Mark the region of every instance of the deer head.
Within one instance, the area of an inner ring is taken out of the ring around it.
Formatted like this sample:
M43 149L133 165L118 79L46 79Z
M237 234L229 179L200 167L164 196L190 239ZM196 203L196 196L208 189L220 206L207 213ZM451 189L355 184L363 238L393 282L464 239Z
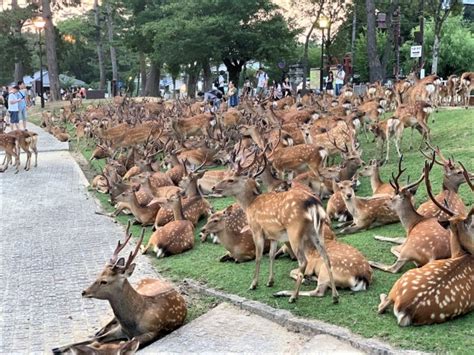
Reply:
M131 224L129 220L127 227L125 241L122 243L119 241L115 250L112 256L94 283L82 292L82 296L86 298L107 299L119 293L127 279L131 276L136 266L136 265L133 261L138 253L141 244L143 240L145 229L142 229L141 235L134 251L129 253L130 254L126 261L125 258L119 256L120 251L123 250L131 238L132 234L129 232Z

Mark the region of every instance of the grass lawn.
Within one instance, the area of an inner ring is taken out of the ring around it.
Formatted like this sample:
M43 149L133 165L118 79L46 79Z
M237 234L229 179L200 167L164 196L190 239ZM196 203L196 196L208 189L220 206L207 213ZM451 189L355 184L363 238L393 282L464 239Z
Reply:
M391 311L381 316L376 313L380 293L387 293L401 274L394 275L375 270L373 284L368 291L355 293L345 290L340 290L340 303L336 305L331 304L330 292L323 298L301 298L294 304L288 304L287 298L274 298L271 293L284 289L293 289L295 283L288 276L291 269L296 268L296 263L284 258L276 261L276 268L275 286L269 290L265 285L268 274L268 258L264 257L260 278L260 287L254 291L248 291L254 269L254 262L239 264L218 262L218 258L226 252L222 246L208 243L201 243L197 237L204 222L201 222L196 230L196 243L194 249L181 255L160 259L152 258L153 262L160 273L176 281L189 278L205 282L212 287L265 303L276 308L286 309L299 316L317 319L349 328L354 332L368 338L377 338L387 342L396 347L436 352L474 353L474 312L466 316L438 325L402 328L397 325L395 317ZM470 172L474 170L472 139L474 131L474 110L454 109L432 114L429 124L432 130L432 144L440 146L445 156L453 155L457 161L462 161ZM392 263L396 260L389 250L393 244L373 240L373 235L404 236L404 230L400 224L389 225L344 237L343 241L355 246L370 260ZM417 150L421 137L416 131L414 137L415 150L408 151L410 131L405 129L404 141L402 147L404 154L404 165L407 169L404 179L409 175L411 181L419 177L425 160ZM381 168L382 180L387 181L392 171L396 171L397 156L394 148L388 165ZM363 148L363 158L366 162L376 154L375 143L367 143L362 134L360 138ZM430 176L435 194L440 190L442 178L441 167L435 166ZM233 202L231 198L209 199L216 210L220 210ZM464 184L459 191L464 201L469 207L474 201L473 195ZM370 195L370 184L368 178L363 178L357 195ZM424 201L428 198L423 184L421 185L417 194L417 203ZM112 211L105 195L96 194L107 210ZM93 167L99 171L103 165L103 161L93 162ZM118 221L125 224L129 216L119 216ZM90 149L83 149L82 152L88 160L90 156ZM133 226L133 232L137 236L141 227ZM302 289L313 289L316 285L309 285ZM146 239L151 233L151 229L147 228ZM405 266L403 272L414 266Z

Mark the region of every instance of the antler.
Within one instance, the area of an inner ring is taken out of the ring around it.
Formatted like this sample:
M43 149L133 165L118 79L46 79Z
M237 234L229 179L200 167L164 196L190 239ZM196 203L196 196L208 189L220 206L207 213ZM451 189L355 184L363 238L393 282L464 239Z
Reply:
M403 173L406 169L407 168L403 169L402 168L403 155L401 156L400 157L398 167L398 175L395 177L394 173L392 171L392 178L389 182L390 184L394 189L396 194L398 194L400 191L399 179Z
M471 177L472 178L467 170L463 164L459 161L458 163L459 163L463 170L463 174L467 183L472 191L474 191L474 186L471 181Z
M432 192L431 184L429 178L429 172L434 162L434 157L433 160L431 164L427 162L425 162L424 173L424 177L428 195L429 197L432 201L439 209L447 214L452 217L456 214L453 211L448 208L447 204L444 206L440 203L437 201Z
M125 270L128 269L137 255L139 251L144 238L145 228L142 228L141 232L140 237L133 252L130 252L130 254L124 267Z
M108 265L115 265L117 261L120 251L126 246L130 239L132 235L129 231L131 226L131 221L129 220L127 224L127 226L125 234L126 237L124 243L121 243L119 239L118 243L116 249L115 249L113 254L108 263L110 264Z

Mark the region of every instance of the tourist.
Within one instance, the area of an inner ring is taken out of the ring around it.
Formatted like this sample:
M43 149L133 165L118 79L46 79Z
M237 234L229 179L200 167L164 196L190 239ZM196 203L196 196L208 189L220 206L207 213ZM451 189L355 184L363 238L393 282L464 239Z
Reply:
M204 101L205 103L209 103L211 106L211 111L213 112L217 111L220 107L221 100L223 96L222 92L219 90L215 89L204 93Z
M282 84L282 92L284 97L288 96L292 96L291 91L291 85L288 77L285 77L285 78Z
M336 87L335 88L336 92L336 96L339 96L341 89L344 84L345 75L345 71L343 70L343 66L340 64L337 65L337 70L336 74L335 83Z
M19 97L20 96L21 100L18 105L18 113L20 124L21 129L26 131L27 130L26 126L27 116L27 109L31 104L28 94L28 91L23 81L18 81L18 85L20 89L18 92Z
M19 128L19 104L22 100L21 96L18 93L20 88L17 86L15 86L11 88L8 98L8 110L10 114L10 120L11 130L18 130Z
M326 90L328 94L333 95L334 93L334 86L333 88L334 80L334 75L332 71L333 70L329 70L329 72L326 83Z
M242 96L242 98L250 98L252 95L252 84L249 78L250 77L246 77L243 85Z
M265 96L268 85L268 76L266 72L264 71L263 67L260 67L256 74L257 82L256 94L259 99L261 99L263 95L264 96Z
M81 89L79 91L79 95L81 99L85 99L87 95L87 91L86 91L85 87L81 87Z
M229 84L227 94L228 99L230 108L231 107L234 107L238 105L238 91L233 82L234 81L229 81Z

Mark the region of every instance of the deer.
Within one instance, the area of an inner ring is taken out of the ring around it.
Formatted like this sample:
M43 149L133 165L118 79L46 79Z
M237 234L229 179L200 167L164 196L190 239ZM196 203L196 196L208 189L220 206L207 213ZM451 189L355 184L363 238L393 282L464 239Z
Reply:
M133 340L116 342L102 344L98 342L94 342L90 344L75 345L70 347L69 352L75 355L131 355L136 353L140 344L136 339L131 339Z
M172 208L174 220L159 228L151 235L146 247L142 248L142 253L144 254L151 248L156 253L156 257L159 258L182 253L193 248L194 244L194 224L184 217L180 194L176 193L167 198L157 199L157 202L161 204L165 208Z
M392 117L384 121L380 121L371 125L369 129L374 135L375 139L377 139L377 146L379 147L381 154L381 159L383 159L384 149L386 143L387 146L386 153L384 162L388 162L390 154L390 140L393 141L399 157L402 155L400 148L403 136L403 132L405 127L403 121L396 117Z
M172 127L176 134L183 139L186 139L191 136L201 135L204 136L209 136L209 131L212 125L215 125L216 119L214 115L210 112L206 112L198 115L187 118L182 118L178 120L171 120Z
M18 151L19 152L17 139L13 136L4 133L0 133L0 150L5 150L5 156L6 160L3 167L0 169L0 173L7 171L8 167L11 162L12 156L15 160L15 174L19 172L20 163Z
M110 217L115 217L121 212L125 209L129 209L132 213L136 221L144 226L153 225L155 221L157 214L160 209L160 206L155 204L150 206L142 207L139 202L135 193L139 190L135 187L130 189L126 190L119 195L116 200L118 201L116 211L111 214Z
M245 211L237 204L233 204L224 210L213 214L208 220L201 230L201 241L204 241L208 234L214 234L220 243L228 252L218 260L221 262L232 261L239 263L249 261L255 259L255 250L256 250L251 231L247 228L247 221ZM264 253L268 252L270 245L269 241L265 239L264 249Z
M455 213L455 214L464 215L467 213L465 205L458 193L460 185L470 180L474 179L473 175L469 174L461 164L462 168L457 167L451 159L446 159L437 146L436 148L429 146L433 151L441 160L435 159L434 162L443 167L443 177L442 190L436 197L437 202L446 202ZM440 223L443 224L447 223L450 215L445 213L440 209L430 199L420 205L417 210L418 213L424 216L437 218ZM422 152L425 157L429 157L423 152Z
M366 230L375 225L379 226L398 222L399 220L398 215L389 207L390 196L386 195L379 195L368 198L364 198L356 196L353 187L353 181L343 181L338 183L341 194L348 211L352 216L353 218L352 222L347 222L341 225L344 227L337 233L346 234L355 233L362 230Z
M124 339L138 341L140 349L150 344L162 336L178 328L183 324L187 314L186 302L179 292L169 283L162 280L146 278L141 280L135 289L127 279L132 275L136 265L134 261L139 251L145 231L143 228L136 246L126 260L123 256L119 258L119 254L129 242L132 236L129 232L131 223L127 224L125 242L119 241L111 257L106 264L104 268L92 285L82 292L82 297L108 300L114 314L114 318L91 338L85 341L53 349L53 353L57 354L64 353L75 347L85 345L91 345L97 342L103 344Z
M390 250L397 258L396 262L392 265L387 265L377 262L370 261L371 266L391 273L398 273L407 262L413 262L418 266L425 265L431 261L450 257L449 232L441 226L436 218L428 218L421 215L415 210L412 200L414 194L427 173L426 168L420 178L416 181L403 187L399 186L399 179L406 169L402 169L402 159L400 159L398 167L398 176L392 175L391 183L395 191L395 193L391 199L391 206L397 213L403 226L406 231L406 238L388 238L376 236L376 240L389 241L402 244L399 246L394 247ZM427 167L431 169L432 165Z
M348 288L355 292L366 290L371 283L373 273L367 260L356 248L344 243L338 242L334 233L328 224L324 223L323 230L323 234L325 241L325 245L333 271L336 286L340 288ZM316 296L323 297L330 286L330 278L322 257L315 248L311 246L307 246L305 250L305 254L308 261L304 274L308 278L317 279L317 287ZM290 278L296 279L298 274L298 269L295 269L290 272ZM287 296L290 291L281 291L276 294L279 296ZM300 292L300 296L311 296L311 291L307 292Z
M379 168L379 163L376 159L372 159L368 164L363 167L359 173L359 176L370 177L370 182L373 195L377 195L386 194L391 196L394 194L394 190L390 183L385 183L381 180Z
M384 313L389 306L393 305L393 312L396 317L399 326L422 325L437 323L442 323L453 318L467 313L474 309L474 280L472 276L474 269L474 255L463 252L460 240L462 235L469 234L473 237L472 224L472 213L470 217L458 216L454 215L450 222L449 243L450 255L440 260L433 260L421 267L410 270L395 282L388 295L381 293L378 314ZM428 191L431 191L428 175L429 167L425 162L425 181ZM436 205L438 202L431 193L430 197ZM440 208L445 208L440 204Z
M228 196L234 196L246 214L249 227L252 233L255 245L256 262L255 273L250 287L251 291L257 288L261 261L265 239L270 239L270 268L267 286L271 287L274 283L274 272L273 267L278 241L288 241L298 260L299 269L295 288L289 299L290 303L295 302L298 296L307 262L305 255L305 241L314 245L322 256L329 273L333 302L338 303L338 295L335 285L331 267L322 236L322 223L327 217L321 202L313 195L300 189L294 189L284 192L259 193L255 180L261 170L250 176L243 175L243 171L238 169L234 176L228 178L215 185L213 191ZM315 290L311 295L317 295Z
M461 94L463 103L466 109L469 107L470 98L470 94L473 89L474 91L474 72L466 72L461 75L459 83L458 82L457 94Z
M34 167L37 167L37 161L38 153L37 146L38 134L30 131L15 130L8 133L9 136L15 137L18 145L27 155L27 159L25 165L25 170L28 171L31 167L31 156L32 154L30 150L31 149L35 155L35 162ZM19 150L18 153L19 155Z
M394 117L399 119L403 124L404 128L411 127L410 150L413 148L413 137L414 129L418 130L422 136L422 142L426 141L430 139L430 130L427 124L428 119L429 115L433 110L431 105L425 102L421 101L417 101L414 105L403 105L398 107L394 114Z

